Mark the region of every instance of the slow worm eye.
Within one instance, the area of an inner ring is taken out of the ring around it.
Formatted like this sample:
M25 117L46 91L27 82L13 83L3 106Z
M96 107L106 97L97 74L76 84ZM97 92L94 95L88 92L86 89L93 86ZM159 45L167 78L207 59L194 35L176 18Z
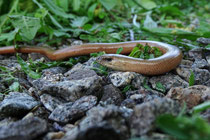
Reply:
M112 58L103 58L104 61L108 61L108 62L112 61Z

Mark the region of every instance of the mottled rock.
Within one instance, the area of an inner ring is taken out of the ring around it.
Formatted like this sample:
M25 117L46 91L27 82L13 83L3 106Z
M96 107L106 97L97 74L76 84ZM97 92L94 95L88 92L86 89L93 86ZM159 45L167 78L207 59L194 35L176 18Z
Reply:
M210 123L210 109L208 109L202 113L201 112L201 116L205 119Z
M210 65L209 63L208 65L208 62L204 59L196 59L192 65L192 69L193 68L205 69L203 68L209 69Z
M198 42L202 44L203 44L207 45L210 44L210 38L208 38L200 37L202 38L198 38L197 41Z
M170 99L164 98L160 99L156 99L152 101L135 106L133 114L131 117L130 121L131 127L131 132L132 136L139 136L144 135L151 131L154 127L154 124L157 116L158 116L165 113L170 113L174 115L177 115L180 111L181 109L178 103Z
M195 85L196 84L198 84L205 85L205 84L210 78L210 72L208 70L204 69L192 68L194 69L182 67L178 67L177 69L176 67L176 71L178 75L182 77L187 81L189 81L189 78L191 74L191 70L194 74Z
M206 55L206 59L209 65L210 65L210 55Z
M51 132L47 133L47 134L44 138L44 140L57 140L62 138L65 134L63 132L59 131L60 132Z
M5 96L6 95L4 95L0 93L0 102L3 101L3 100Z
M151 134L139 137L141 138L139 139L146 140L173 140L173 137L165 134L157 133L151 133Z
M50 60L48 57L42 54L38 53L30 53L29 55L28 53L28 58L29 58L33 61L47 62L51 61Z
M60 97L67 101L74 101L86 95L93 95L98 97L99 98L101 97L102 91L101 93L102 88L102 84L101 86L102 81L100 77L98 76L92 76L94 77L89 77L79 80L75 80L56 82L51 82L41 79L35 80L34 79L33 84L36 88L44 93L46 93L51 94L51 95Z
M76 127L67 133L66 136L61 140L99 140L97 139L104 140L123 140L129 138L130 135L129 128L127 120L125 116L125 110L121 110L120 108L116 106L110 105L111 106L104 107L98 106L93 108L87 112L87 117L83 119L80 123L78 127Z
M51 67L53 68L44 69L42 72L42 76L50 75L59 74L61 73L62 74L66 72L68 70L66 68L62 67Z
M64 102L60 100L57 98L50 96L52 95L46 94L44 94L40 96L40 100L42 104L43 104L46 109L52 112L56 107L61 106Z
M135 88L140 88L146 83L148 83L148 77L144 76L140 74L137 74L136 72L134 79L132 81L132 86Z
M5 85L2 83L2 80L0 79L0 93L4 92L6 89ZM1 97L0 97L0 101L1 101ZM1 96L1 95L0 95Z
M167 97L168 97L172 99L177 100L181 103L186 103L189 108L191 108L201 103L202 102L209 100L210 100L210 87L205 86L201 85L196 85L194 86L193 86L186 88L179 87L173 88L167 93Z
M21 120L13 123L8 124L10 125L1 126L0 129L0 140L31 140L36 138L47 131L47 125L45 121L39 118L33 117L35 118L30 118Z
M85 115L86 111L87 111L97 104L97 97L93 96L85 96L77 100L73 103L67 103L62 106L59 106L50 114L49 119L50 119L57 122L66 123L70 121L76 120L77 119Z
M193 58L194 60L198 59L202 59L203 57L203 49L201 48L197 48L190 50L188 53L189 57Z
M169 90L173 87L187 87L188 85L188 83L178 76L170 73L167 73L169 74L159 76L155 76L151 77L149 81L152 85L153 90L154 89L157 89L157 83L159 82L167 89L165 90Z
M25 93L14 92L10 92L8 96L6 96L2 102L0 104L0 114L4 114L6 116L22 116L24 115L36 106L39 105L39 102L38 102L32 97Z
M96 76L97 75L95 71L88 69L79 69L75 71L70 70L69 72L65 73L65 77L66 76L68 80L78 80L89 77Z
M131 82L135 76L135 73L133 72L115 72L117 73L110 74L108 77L112 84L117 87L122 87L127 85L131 83Z
M152 100L164 97L164 94L158 92L153 90L149 90L142 87L138 90L132 91L127 92L126 94L126 98L129 99L133 100L137 106L137 104L139 104L150 101L152 101Z
M188 68L192 67L193 63L193 61L187 60L182 59L181 64L180 62L180 66L184 67L188 67Z
M33 115L40 118L47 120L48 120L48 117L50 113L48 112L46 108L41 106L42 107L39 107L34 110L33 111Z
M125 99L121 104L121 106L125 106L127 108L131 108L131 109L135 107L136 103L133 99Z
M0 121L0 127L9 125L10 124L18 120L16 118L8 117L9 118L4 118L4 119ZM0 131L1 131L1 130L0 129Z
M111 84L104 86L103 89L103 95L101 99L101 101L108 103L106 104L111 104L120 105L123 100L123 96L120 90L116 87Z

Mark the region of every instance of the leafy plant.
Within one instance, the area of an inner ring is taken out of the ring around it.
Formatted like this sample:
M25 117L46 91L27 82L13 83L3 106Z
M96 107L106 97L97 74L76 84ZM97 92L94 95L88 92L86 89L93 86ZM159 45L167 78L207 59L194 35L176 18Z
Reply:
M155 88L155 89L164 93L166 92L166 88L165 87L161 82L157 82Z
M41 77L41 74L33 71L25 61L18 55L16 55L18 63L20 64L22 70L30 77L34 79L37 79Z
M190 72L189 82L189 86L193 86L195 83L195 76L192 70Z
M179 140L190 140L188 139L195 140L200 140L200 139L204 140L208 140L210 136L210 126L207 121L204 120L198 113L207 109L210 108L210 103L208 102L206 102L204 103L194 107L193 109L193 113L191 117L183 115L180 115L177 117L174 116L169 114L162 115L157 118L156 123L158 128Z
M160 49L156 47L152 47L146 44L145 46L141 45L142 44L137 44L136 47L135 46L129 55L131 57L137 58L148 59L155 58L161 56L163 53L159 50Z
M14 74L14 72L5 67L1 66L0 67L0 72L1 72L0 74L1 82L4 82L11 83L11 84L7 90L3 92L5 94L11 91L18 91L16 92L20 91L21 88L17 78L13 76Z

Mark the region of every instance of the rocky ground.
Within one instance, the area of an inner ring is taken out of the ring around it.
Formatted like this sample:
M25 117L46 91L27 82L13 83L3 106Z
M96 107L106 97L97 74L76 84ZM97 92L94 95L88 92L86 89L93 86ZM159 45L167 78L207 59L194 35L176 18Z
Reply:
M182 109L182 106L186 103L188 110L195 106L210 99L210 53L204 51L200 48L192 50L185 54L186 56L178 67L174 70L164 75L150 77L132 72L123 72L110 70L107 76L98 74L90 68L98 66L94 63L95 58L91 58L83 64L79 63L71 68L55 67L43 70L41 78L35 80L28 77L25 73L19 71L20 67L14 55L0 55L0 64L11 69L11 70L16 71L15 76L18 77L19 82L23 88L21 92L10 92L6 95L0 94L0 140L28 140L32 139L41 140L52 140L56 139L67 140L124 140L133 137L145 137L153 139L164 139L169 136L162 134L156 130L154 124L155 120L160 114L169 113L174 115L178 115ZM190 87L188 81L192 70L195 75L195 85ZM9 87L8 82L0 82L0 92L4 91ZM210 110L207 110L203 115L210 123ZM126 92L121 92L126 85L130 85L134 88ZM166 90L157 89L157 82L162 83ZM37 59L42 55L30 54L33 59ZM26 61L28 55L21 55ZM145 89L145 84L150 87ZM45 57L44 61L48 61Z

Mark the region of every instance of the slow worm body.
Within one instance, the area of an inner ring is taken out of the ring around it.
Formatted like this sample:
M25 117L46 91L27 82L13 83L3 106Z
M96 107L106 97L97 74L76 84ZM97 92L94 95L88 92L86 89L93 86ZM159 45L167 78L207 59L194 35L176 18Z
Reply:
M131 71L147 75L157 75L166 73L173 69L180 63L182 58L182 54L180 50L176 47L168 44L154 41L145 41L142 40L138 41L134 41L115 43L93 43L78 45L73 46L57 50L53 50L48 48L40 47L21 47L17 49L16 49L12 46L4 47L0 48L0 54L5 54L18 52L23 53L33 53L31 52L40 53L46 55L49 59L54 60L59 60L64 59L70 57L85 55L89 55L88 54L97 52L104 51L109 54L107 54L100 56L97 60L97 62L103 65L116 70L127 71ZM143 45L147 44L150 46L154 46L159 48L164 54L161 56L157 58L145 60L143 59L130 57L120 54L129 54L132 50L137 44L141 44ZM122 47L123 51L119 54L115 54L118 48L119 48Z

